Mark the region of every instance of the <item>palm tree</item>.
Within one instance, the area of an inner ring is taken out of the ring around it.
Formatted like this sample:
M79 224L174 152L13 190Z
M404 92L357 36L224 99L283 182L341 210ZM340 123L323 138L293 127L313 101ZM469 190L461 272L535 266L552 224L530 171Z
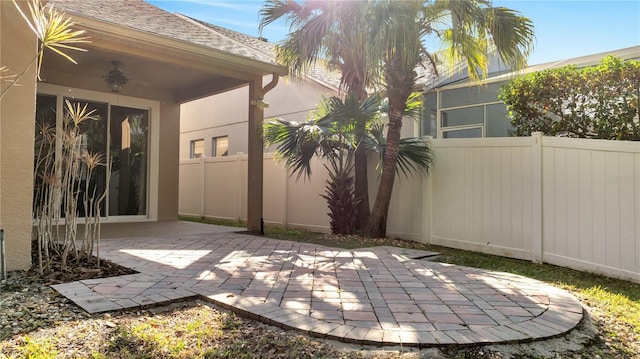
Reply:
M358 144L368 152L379 153L382 160L387 145L383 135L383 125L379 120L384 111L383 100L376 93L363 101L359 101L353 96L349 96L343 101L335 96L321 101L309 120L302 123L292 122L276 119L265 124L264 138L267 145L276 145L277 158L284 160L287 169L299 177L311 177L311 159L317 156L327 161L329 165L325 165L330 177L326 187L326 192L322 197L326 199L329 206L332 234L352 234L356 232L355 214L358 201L353 186L353 178L352 174L356 123L363 122L367 124L368 132ZM401 139L397 171L405 175L417 172L427 173L432 161L432 154L424 139L418 138ZM407 110L407 115L418 113L414 98Z
M290 23L290 33L285 41L276 48L276 56L278 61L288 67L291 73L299 75L322 59L323 65L341 72L341 86L348 94L363 102L367 96L367 90L372 84L367 62L367 48L361 45L369 43L375 34L370 32L354 19L361 18L364 2L358 1L304 1L300 4L290 0L267 0L260 12L261 20L260 29L283 17ZM355 198L357 199L356 228L363 229L368 220L370 208L368 194L367 161L366 149L358 145L366 135L366 123L361 121L355 124L354 138L355 154L354 161L355 185Z
M491 0L417 0L327 1L306 1L299 5L293 1L268 0L261 11L261 28L285 15L292 29L287 39L278 49L278 59L289 66L295 74L322 56L326 57L329 65L342 71L343 84L350 84L351 76L363 80L361 89L365 89L381 78L389 105L388 115L389 119L381 176L377 196L366 227L367 235L374 237L385 236L388 210L394 182L399 153L402 122L406 102L412 92L416 90L416 67L426 63L435 68L435 60L422 42L429 36L435 36L444 44L446 58L452 63L466 62L470 78L477 80L486 75L489 50L493 45L504 62L515 68L524 67L533 39L533 25L529 19L510 9L503 7L493 7ZM359 178L358 161L356 157L356 184ZM355 81L348 89L355 90L359 82ZM360 136L365 133L364 127L358 127Z
M467 62L470 77L476 79L486 74L489 44L494 44L502 60L516 68L524 65L533 40L533 26L530 20L509 9L502 7L492 7L490 0L470 0L466 1L446 0L435 0L427 2L414 0L397 1L389 0L369 2L367 22L362 24L377 30L377 36L367 45L369 57L380 61L380 66L376 70L380 71L384 81L386 94L389 101L387 142L383 160L383 167L376 199L369 220L366 232L370 237L385 237L387 217L395 176L400 144L400 135L405 105L416 84L417 75L415 69L425 61L432 59L423 42L428 35L434 35L440 38L447 49L446 53L453 62L463 60Z

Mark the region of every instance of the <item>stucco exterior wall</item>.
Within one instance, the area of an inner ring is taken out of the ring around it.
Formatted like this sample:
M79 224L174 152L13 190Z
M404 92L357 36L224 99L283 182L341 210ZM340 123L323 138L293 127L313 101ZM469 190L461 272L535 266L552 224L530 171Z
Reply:
M20 86L13 86L0 102L0 226L5 232L8 270L24 269L30 267L30 251L32 220L31 221L33 156L35 105L35 69L33 66L19 81ZM8 68L10 74L17 74L25 70L36 54L36 38L30 31L11 1L0 1L0 65ZM9 85L5 82L0 82L3 90Z
M174 102L161 102L160 108L159 155L158 201L158 220L176 220L178 213L178 195L179 173L179 151L180 109L180 105Z
M210 157L212 153L212 137L229 136L229 155L240 152L247 153L248 144L247 129L249 96L248 85L231 91L186 103L181 106L180 145L180 159L188 159L190 155L190 143L194 140L204 139L206 157ZM337 94L333 90L311 81L305 81L297 79L281 78L277 86L266 94L264 101L271 105L264 110L265 121L270 118L279 117L289 121L304 121L322 96L331 96ZM262 78L265 84L271 81L271 75Z

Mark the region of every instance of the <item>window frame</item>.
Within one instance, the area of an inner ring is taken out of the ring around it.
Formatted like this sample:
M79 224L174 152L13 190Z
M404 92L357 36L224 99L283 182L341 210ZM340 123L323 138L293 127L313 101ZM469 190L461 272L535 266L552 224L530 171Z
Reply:
M479 128L482 130L482 138L490 138L494 136L487 137L489 116L488 107L496 105L504 105L504 103L498 99L488 102L481 102L449 107L442 107L443 101L443 97L448 91L475 86L493 86L498 83L501 86L507 83L510 79L496 78L484 82L480 85L461 84L449 85L440 88L428 90L424 95L435 94L435 103L436 107L435 116L435 129L431 124L430 129L431 133L425 133L428 127L424 123L425 120L431 121L432 111L424 111L422 116L429 116L428 120L422 117L420 125L420 133L423 135L431 135L435 138L444 138L442 135L449 131ZM442 112L480 106L482 106L483 117L483 121L478 123L444 127L442 124Z
M190 141L190 154L189 158L192 159L198 159L204 156L205 154L205 142L203 138L199 138L201 139L195 139ZM196 143L201 142L202 150L203 151L196 155L195 148L196 150Z
M221 157L228 156L229 139L229 135L225 135L221 136L216 136L211 138L212 149L211 151L212 157ZM218 155L217 153L217 149L218 139L222 139L220 138L226 138L227 142L227 147L226 154Z
M147 138L148 161L147 168L146 205L147 211L146 215L122 215L116 216L105 213L102 218L103 223L115 223L136 222L157 221L158 215L159 189L159 141L160 105L159 101L127 96L123 95L75 88L44 83L38 83L37 90L38 95L56 96L56 109L64 109L64 97L82 100L106 103L110 111L111 105L134 108L148 111L149 120ZM61 131L64 111L56 111L56 131ZM56 142L56 152L60 145ZM107 151L111 150L108 146Z

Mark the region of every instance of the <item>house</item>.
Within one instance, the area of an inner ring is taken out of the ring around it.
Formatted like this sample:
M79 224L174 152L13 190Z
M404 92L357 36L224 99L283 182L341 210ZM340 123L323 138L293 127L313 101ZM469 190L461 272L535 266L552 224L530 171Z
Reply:
M606 55L613 55L623 59L640 59L640 45L622 49L536 65L530 66L520 71L509 71L504 65L495 67L489 71L488 77L479 84L470 81L468 77L459 72L425 83L425 95L426 105L423 113L420 135L429 135L437 138L510 137L512 129L506 106L497 98L501 86L516 77L525 74L548 69L560 68L572 64L580 68L597 65Z
M144 159L133 167L112 174L112 181L117 177L138 175L138 185L127 187L128 195L136 198L133 204L122 205L122 187L110 186L107 190L106 217L102 223L176 220L178 211L178 180L180 125L180 104L245 86L244 111L248 116L247 141L249 148L248 229L259 230L262 210L262 145L259 134L263 120L263 107L256 105L287 71L262 52L202 27L183 17L166 12L141 0L50 0L47 5L64 12L78 23L76 28L86 30L92 41L84 46L88 52L73 52L76 65L52 53L46 53L41 75L42 81L36 81L34 67L30 68L17 86L10 89L0 104L0 225L6 236L6 265L8 270L26 268L31 264L32 199L33 193L34 115L45 121L60 124L64 99L86 104L100 115L88 146L105 152L108 161L119 161L113 150L128 146L122 131L133 131L125 123L126 117L135 116L142 125L136 135L143 138L145 146L139 146L137 155ZM37 40L11 2L3 0L0 4L0 63L16 74L28 67L35 55ZM121 74L129 80L108 89L105 79L111 70ZM26 1L18 4L28 13ZM118 167L134 166L123 162ZM264 85L266 75L270 82ZM9 84L2 82L3 89Z
M248 88L246 85L233 90L186 103L181 106L180 160L201 157L219 157L240 152L247 153L248 147L248 140L246 135L248 120L247 112L243 110L248 94ZM301 78L292 76L280 81L278 85L265 96L264 101L270 106L263 110L265 119L280 118L290 121L305 121L322 97L336 96L339 92L340 82L340 73L325 70L320 64L312 67L308 74ZM229 39L261 53L275 61L275 45L264 40L184 16L188 20L215 34Z

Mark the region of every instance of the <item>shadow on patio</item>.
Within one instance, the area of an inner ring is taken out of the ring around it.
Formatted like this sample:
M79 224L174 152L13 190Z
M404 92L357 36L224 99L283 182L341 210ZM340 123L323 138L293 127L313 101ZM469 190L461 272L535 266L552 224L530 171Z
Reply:
M101 257L136 270L138 274L68 283L53 287L90 313L163 304L186 298L199 297L253 319L284 328L304 332L313 336L360 344L422 346L522 342L562 335L575 327L582 319L583 310L579 301L569 293L538 281L515 275L415 259L430 253L391 247L379 247L351 250L326 247L319 245L269 239L236 232L238 228L224 227L188 222L163 222L119 225L116 230L105 225L103 232L108 239L101 243Z

